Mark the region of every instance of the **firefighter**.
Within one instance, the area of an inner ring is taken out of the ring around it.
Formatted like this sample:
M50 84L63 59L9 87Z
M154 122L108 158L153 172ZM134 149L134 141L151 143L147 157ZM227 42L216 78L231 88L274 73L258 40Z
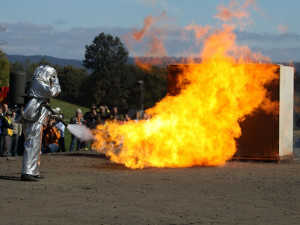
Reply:
M24 125L24 151L21 181L37 181L40 179L44 178L40 173L39 169L40 167L40 158L42 138L42 126L47 124L47 118L51 113L47 109L47 107L42 107L48 104L50 99L58 95L61 91L57 74L55 69L46 65L44 65L37 68L33 74L31 83L28 92L28 101L25 105L22 117L16 122L22 122Z

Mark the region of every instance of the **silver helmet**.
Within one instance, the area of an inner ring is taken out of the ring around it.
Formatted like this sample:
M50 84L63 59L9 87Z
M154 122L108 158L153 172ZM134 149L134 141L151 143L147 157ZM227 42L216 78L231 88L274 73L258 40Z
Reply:
M41 81L48 85L51 85L52 80L53 80L57 77L57 73L55 69L52 67L47 65L43 65L39 67L35 70L33 77L32 75L32 81L36 80Z

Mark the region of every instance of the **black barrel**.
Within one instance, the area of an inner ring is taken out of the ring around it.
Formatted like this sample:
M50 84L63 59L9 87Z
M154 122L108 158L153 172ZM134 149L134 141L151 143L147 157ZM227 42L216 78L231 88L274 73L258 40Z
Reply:
M10 74L9 87L8 102L11 108L12 107L16 105L23 105L24 103L24 97L26 96L25 92L26 82L27 77L25 72L23 71L11 71Z

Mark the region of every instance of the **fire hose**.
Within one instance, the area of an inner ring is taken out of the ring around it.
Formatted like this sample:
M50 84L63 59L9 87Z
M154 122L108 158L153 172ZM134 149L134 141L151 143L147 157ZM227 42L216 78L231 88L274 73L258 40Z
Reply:
M49 104L45 103L42 103L39 108L39 112L34 118L30 119L27 118L24 113L24 106L22 106L20 110L20 114L23 120L25 120L27 122L33 123L38 121L40 117L42 112L42 108L44 107L52 113L52 115L51 117L62 122L67 128L68 124L66 124L57 112L52 108L51 108Z

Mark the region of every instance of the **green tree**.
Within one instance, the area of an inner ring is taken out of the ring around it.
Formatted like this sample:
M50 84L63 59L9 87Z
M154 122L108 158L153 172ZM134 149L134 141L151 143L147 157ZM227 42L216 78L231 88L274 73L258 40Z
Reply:
M48 65L52 66L50 62L46 61L45 57L43 57L38 63L34 62L31 62L30 59L26 59L24 63L17 62L10 64L10 69L11 71L20 70L25 71L25 72L27 76L27 81L30 81L34 72L38 66L43 65ZM56 64L55 68L60 66L58 66Z
M144 108L146 109L154 106L160 100L165 97L167 90L167 72L166 68L157 67L153 67L148 71L143 70L136 66L128 65L124 68L124 72L126 75L126 79L123 84L130 90L128 101L129 108L136 109L141 109L141 86L139 82L141 79L144 84L143 90L144 102Z
M7 30L2 26L0 24L0 32L4 32ZM0 40L0 46L5 44L6 42L2 40Z
M59 82L61 87L62 91L58 97L61 99L69 101L69 102L78 103L81 101L83 96L84 90L82 90L82 85L85 81L87 79L87 75L86 70L78 68L74 68L73 66L65 66L62 68L58 68L56 65L55 69L56 68L58 75Z
M10 66L10 70L13 71L22 70L20 71L25 71L24 64L17 61L18 62L11 63Z
M0 86L8 86L9 84L9 78L10 68L10 64L7 58L5 53L1 50L0 51Z
M114 106L118 106L120 108L127 108L128 92L129 92L123 84L124 80L123 67L127 63L128 57L128 52L124 45L118 37L114 37L109 34L102 33L95 37L93 43L90 45L86 45L85 59L83 60L83 64L85 68L91 70L92 72L87 81L87 85L89 86L87 96L89 100L95 103L99 103L104 104L110 107Z
M85 58L83 61L84 68L90 69L95 72L115 71L119 67L123 65L127 62L128 58L128 52L124 45L117 36L114 38L112 35L102 33L95 37L91 45L86 45Z
M27 77L27 81L30 81L34 72L39 65L38 63L31 63L30 59L26 59L24 63L25 70Z

